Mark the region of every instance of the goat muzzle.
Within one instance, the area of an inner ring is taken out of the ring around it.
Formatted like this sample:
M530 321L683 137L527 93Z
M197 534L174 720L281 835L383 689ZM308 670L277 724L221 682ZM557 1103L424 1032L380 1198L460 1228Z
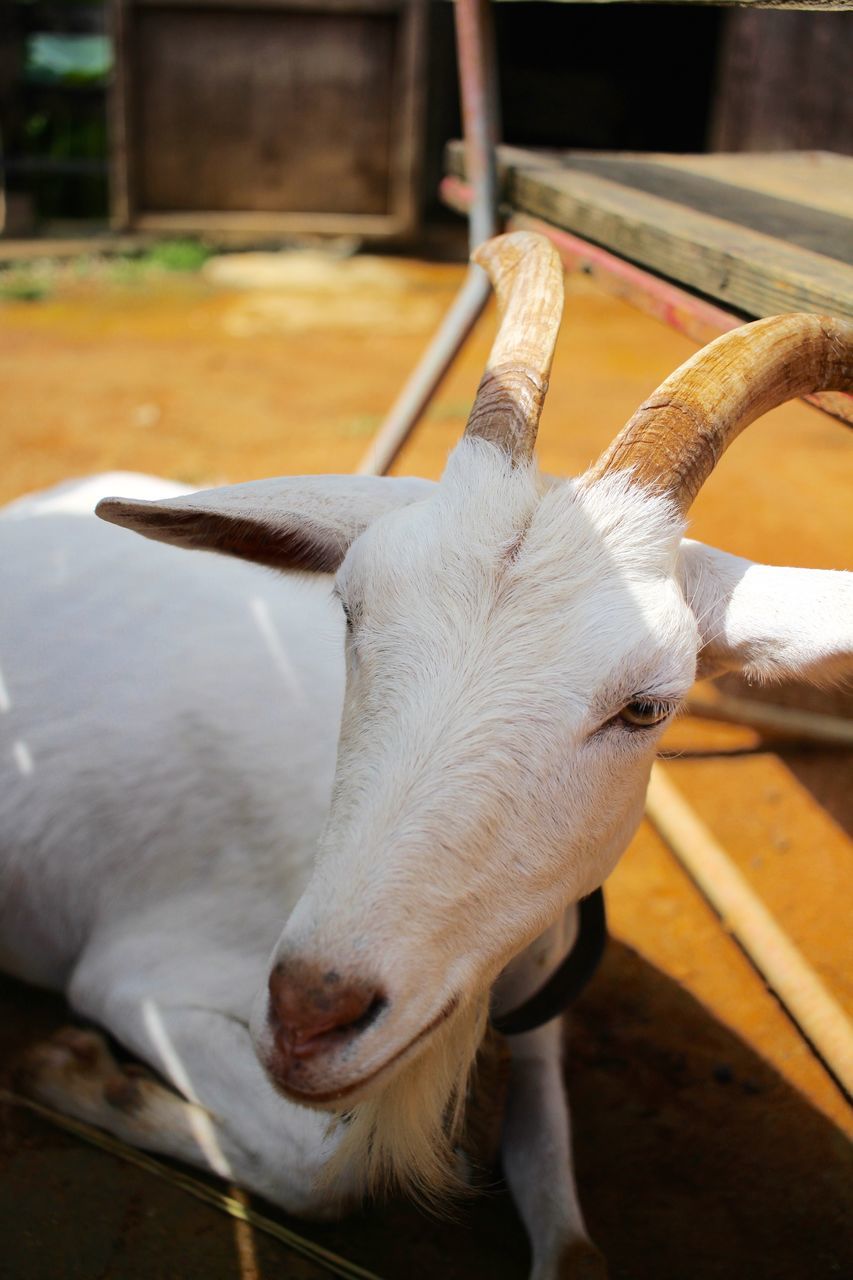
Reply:
M383 994L373 985L343 979L334 971L322 972L306 965L277 964L269 977L268 1021L278 1055L284 1061L317 1057L358 1036L378 1015L387 1003Z

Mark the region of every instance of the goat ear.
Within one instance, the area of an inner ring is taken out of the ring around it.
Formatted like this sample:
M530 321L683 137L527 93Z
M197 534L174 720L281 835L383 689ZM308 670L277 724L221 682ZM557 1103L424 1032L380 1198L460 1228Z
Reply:
M836 680L853 672L853 573L768 566L755 563L685 539L680 548L679 567L682 590L696 617L700 632L699 676L710 677L733 670L755 680L803 679L819 683Z
M275 568L335 573L352 542L375 520L390 511L428 496L434 487L433 482L411 478L338 475L331 476L284 477L228 486L155 501L109 497L99 502L95 513L106 521L126 527L155 540L186 547L212 550Z

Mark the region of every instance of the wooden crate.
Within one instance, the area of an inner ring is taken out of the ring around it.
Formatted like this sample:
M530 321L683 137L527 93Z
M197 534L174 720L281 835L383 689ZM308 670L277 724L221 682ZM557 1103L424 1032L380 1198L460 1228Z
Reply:
M252 237L308 233L354 234L376 238L409 234L417 223L425 64L425 0L112 0L117 65L111 92L111 214L117 229L173 233L205 233Z

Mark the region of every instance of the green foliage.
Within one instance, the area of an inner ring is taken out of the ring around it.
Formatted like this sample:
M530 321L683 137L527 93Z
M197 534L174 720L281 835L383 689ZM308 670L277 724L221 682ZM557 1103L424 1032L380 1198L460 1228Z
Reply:
M122 255L109 260L108 275L112 282L121 287L133 287L145 285L152 275L165 272L191 274L199 271L213 251L201 242L189 239L159 241L141 253Z
M28 271L20 271L16 270L0 274L0 302L34 302L41 301L50 296L51 288L49 281Z
M142 256L142 263L147 266L158 267L169 271L182 272L194 272L199 270L211 255L212 250L197 240L190 239L163 240L156 244Z
M34 302L44 300L57 292L84 282L97 285L111 284L120 288L156 286L157 277L170 273L190 274L198 271L213 251L202 243L191 239L158 241L143 252L115 255L86 252L81 241L81 255L69 261L37 257L24 264L0 265L0 302Z

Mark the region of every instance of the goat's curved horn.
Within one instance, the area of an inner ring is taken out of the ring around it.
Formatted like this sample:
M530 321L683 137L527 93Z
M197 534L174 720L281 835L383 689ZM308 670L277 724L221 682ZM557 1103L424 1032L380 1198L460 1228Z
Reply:
M832 318L802 312L756 321L721 336L684 363L642 404L588 474L593 481L607 473L630 469L636 482L671 496L685 514L726 448L744 428L768 410L792 398L827 390L853 390L853 326Z
M507 451L516 465L529 461L533 453L539 421L545 397L563 306L563 271L558 254L546 237L522 231L487 240L475 250L472 259L486 270L496 293L502 319L466 426L465 435L488 440Z

